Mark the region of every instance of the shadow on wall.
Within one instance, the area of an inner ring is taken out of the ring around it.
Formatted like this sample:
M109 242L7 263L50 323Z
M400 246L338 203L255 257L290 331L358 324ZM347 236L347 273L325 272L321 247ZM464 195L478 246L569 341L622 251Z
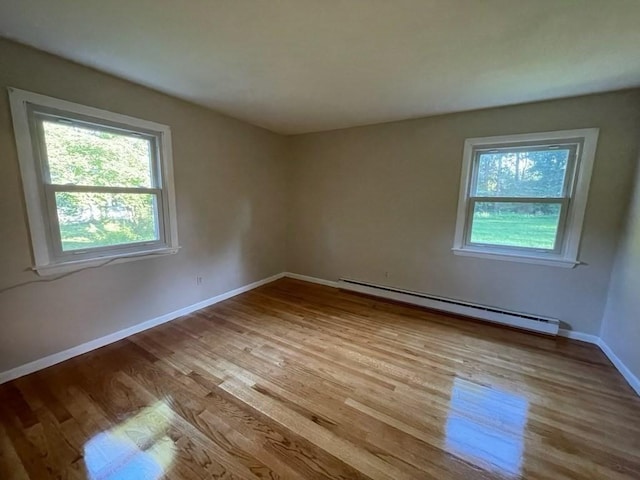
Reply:
M213 271L213 273L224 272L223 276L216 275L211 277L221 279L236 284L246 283L247 278L251 278L250 270L251 260L251 231L253 227L253 203L248 199L243 199L239 204L228 206L233 212L230 219L230 227L227 228L228 236L220 240L219 248L215 248L215 253L207 263ZM223 287L216 285L216 291Z

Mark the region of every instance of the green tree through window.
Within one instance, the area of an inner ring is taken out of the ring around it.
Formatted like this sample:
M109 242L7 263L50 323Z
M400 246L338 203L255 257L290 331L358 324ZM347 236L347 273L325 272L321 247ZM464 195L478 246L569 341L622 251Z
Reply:
M116 133L65 123L46 120L42 122L51 184L96 187L151 188L153 184L151 163L153 159L151 142L146 138ZM150 193L55 191L55 200L62 247L64 251L157 240L156 197Z

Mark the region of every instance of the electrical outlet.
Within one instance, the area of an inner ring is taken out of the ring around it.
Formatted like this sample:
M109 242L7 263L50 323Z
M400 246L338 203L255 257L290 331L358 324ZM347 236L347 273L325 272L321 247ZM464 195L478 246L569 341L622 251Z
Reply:
M202 280L204 279L200 276L197 276L196 279L196 284L198 285L202 285Z
M384 273L384 278L387 279L389 278L389 273L390 272L386 271Z

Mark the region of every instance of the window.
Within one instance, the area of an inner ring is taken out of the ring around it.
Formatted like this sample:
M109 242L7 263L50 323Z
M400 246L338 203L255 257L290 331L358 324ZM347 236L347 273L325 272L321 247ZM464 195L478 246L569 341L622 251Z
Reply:
M467 139L465 145L454 249L454 254L571 267L578 264L578 250L598 134L598 129L584 129L519 135Z
M141 258L150 255L176 253L178 246L172 176L170 127L15 89L10 89L11 106L33 248L36 271L41 274L56 273L127 259Z

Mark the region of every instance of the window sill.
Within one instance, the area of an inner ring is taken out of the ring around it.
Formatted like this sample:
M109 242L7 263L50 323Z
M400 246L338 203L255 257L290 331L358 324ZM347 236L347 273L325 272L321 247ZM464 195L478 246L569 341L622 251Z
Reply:
M480 250L468 248L453 248L452 250L455 255L481 258L524 263L567 268L574 268L582 262L561 258L556 258L531 255L527 255L498 252L489 252L485 250Z
M140 251L101 256L101 257L56 263L44 265L37 265L31 269L35 271L41 276L47 276L67 273L92 268L97 268L103 266L140 260L153 257L170 255L178 253L180 247L166 247L162 248L144 251Z

